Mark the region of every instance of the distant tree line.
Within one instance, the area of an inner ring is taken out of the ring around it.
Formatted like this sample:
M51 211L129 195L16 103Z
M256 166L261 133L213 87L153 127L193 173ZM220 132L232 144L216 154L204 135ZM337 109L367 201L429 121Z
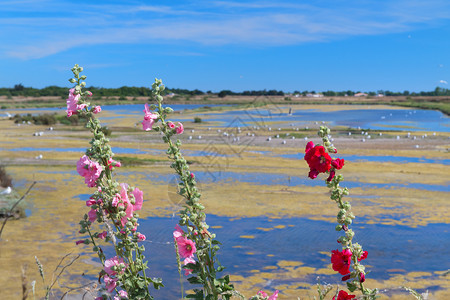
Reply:
M5 96L9 97L16 96L37 97L42 96L55 96L66 97L68 93L66 87L50 86L40 89L29 87L25 87L21 84L17 84L12 88L0 88L0 96ZM113 96L124 97L128 96L133 97L151 97L151 89L144 87L132 87L125 86L118 88L109 88L87 87L96 97L108 97ZM387 90L382 90L366 92L369 96L374 96L379 94L387 96L450 96L450 89L436 87L434 91L408 92L410 91L398 92L394 92ZM257 90L238 92L234 92L230 90L223 90L216 94L222 98L230 95L253 96L284 96L286 92L274 90ZM173 93L179 95L188 95L193 96L197 95L214 94L210 91L204 92L197 89L193 90L172 88L167 88L166 91L167 94ZM352 96L361 91L354 91L348 90L346 91L330 91L320 92L325 96ZM315 91L306 91L295 91L291 94L296 94L305 96L308 94L316 94Z

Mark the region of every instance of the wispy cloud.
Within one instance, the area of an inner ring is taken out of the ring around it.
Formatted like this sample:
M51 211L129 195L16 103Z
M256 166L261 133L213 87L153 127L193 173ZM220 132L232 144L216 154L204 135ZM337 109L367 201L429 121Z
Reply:
M377 35L410 31L419 26L435 26L440 21L450 18L450 5L444 0L420 1L393 1L382 4L374 2L370 5L362 5L355 2L339 5L326 1L320 1L321 5L306 5L293 2L239 2L219 1L205 2L200 5L131 5L124 1L121 5L75 5L48 0L41 3L46 4L41 10L47 6L52 7L51 14L37 10L35 15L19 14L0 18L0 26L8 30L0 34L0 39L9 41L1 47L7 56L23 59L34 59L49 56L80 46L111 44L126 44L191 43L202 45L240 45L248 47L257 46L277 46L326 41L346 38L352 36ZM20 4L11 1L0 6L5 11L16 11Z

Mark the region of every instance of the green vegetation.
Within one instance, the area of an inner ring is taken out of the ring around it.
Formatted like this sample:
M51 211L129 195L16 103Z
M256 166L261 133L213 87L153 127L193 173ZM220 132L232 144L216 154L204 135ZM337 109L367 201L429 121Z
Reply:
M52 114L44 113L46 114L34 115L29 113L25 115L21 115L17 114L12 118L16 124L17 123L30 122L36 125L53 125L58 123L68 125L78 125L80 121L82 123L86 121L85 119L81 118L77 115L73 115L70 119L65 115L57 115L56 113Z
M195 117L194 119L194 123L202 123L202 119L199 117Z
M408 101L397 101L390 103L392 104L400 106L410 107L414 107L422 109L425 109L438 110L442 112L447 115L450 115L450 101L449 99L441 101L437 101L420 99L415 99L409 98Z

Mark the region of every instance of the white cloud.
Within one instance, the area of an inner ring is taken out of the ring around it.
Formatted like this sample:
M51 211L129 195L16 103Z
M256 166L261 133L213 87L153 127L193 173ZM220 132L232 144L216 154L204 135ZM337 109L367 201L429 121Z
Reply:
M393 1L383 5L376 3L364 6L355 2L345 5L322 2L323 7L286 2L235 2L221 1L205 2L201 5L186 4L181 6L124 4L120 5L98 5L74 6L59 4L52 7L53 16L39 13L39 17L0 18L0 26L9 29L0 34L0 40L8 42L1 47L8 56L23 59L32 59L46 57L79 46L128 43L144 44L173 43L184 42L216 46L237 44L251 47L291 45L312 42L320 42L346 38L352 36L377 35L410 31L420 25L430 26L444 19L450 18L449 5L444 1L421 2L412 1ZM10 10L14 10L13 4L9 1ZM53 4L44 1L49 7ZM23 38L14 40L18 35Z

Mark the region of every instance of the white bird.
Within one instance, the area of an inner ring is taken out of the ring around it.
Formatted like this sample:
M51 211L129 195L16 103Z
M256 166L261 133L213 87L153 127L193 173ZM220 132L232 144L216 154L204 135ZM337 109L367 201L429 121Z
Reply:
M283 140L282 144L286 144L286 142L287 141Z
M4 195L2 194L10 194L12 191L11 187L7 186L9 187L5 188L1 193L0 191L0 194Z

